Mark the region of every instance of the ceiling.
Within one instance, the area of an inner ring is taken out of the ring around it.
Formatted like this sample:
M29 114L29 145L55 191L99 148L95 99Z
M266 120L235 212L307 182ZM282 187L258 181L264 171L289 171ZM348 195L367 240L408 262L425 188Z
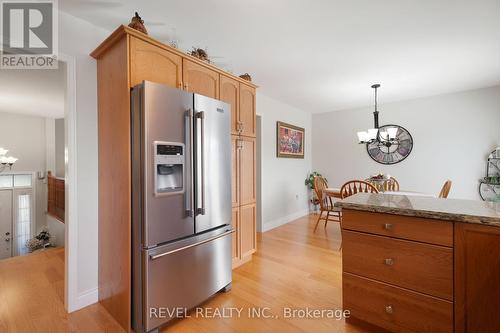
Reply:
M36 70L32 69L20 70L0 70L0 112L17 113L43 117L56 118L63 118L65 106L66 73L65 64L59 61L58 70Z
M194 46L205 48L219 66L238 74L249 72L264 94L313 113L371 105L373 98L372 83L381 83L380 103L409 99L492 86L500 84L500 0L313 0L258 0L246 1L224 0L190 0L106 1L65 0L59 2L60 9L111 31L120 24L128 23L135 10L140 13L151 36L167 42L175 35L181 49L187 50Z

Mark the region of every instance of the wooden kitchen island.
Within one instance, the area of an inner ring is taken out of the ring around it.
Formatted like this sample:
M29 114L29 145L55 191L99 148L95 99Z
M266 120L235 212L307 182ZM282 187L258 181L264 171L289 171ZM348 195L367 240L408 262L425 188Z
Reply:
M348 321L396 332L500 332L500 203L490 203L478 201L443 199L413 196L360 193L336 203L342 210L343 309L350 311L351 317Z

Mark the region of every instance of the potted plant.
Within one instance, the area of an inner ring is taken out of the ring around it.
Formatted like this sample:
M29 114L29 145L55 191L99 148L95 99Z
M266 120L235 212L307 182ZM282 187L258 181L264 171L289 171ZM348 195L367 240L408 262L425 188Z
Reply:
M318 199L314 190L314 178L318 176L322 177L323 176L319 173L315 171L312 171L305 180L305 184L308 188L308 189L312 190L312 194L310 200L310 201L314 208L315 209L312 210L317 211L317 207L320 203Z

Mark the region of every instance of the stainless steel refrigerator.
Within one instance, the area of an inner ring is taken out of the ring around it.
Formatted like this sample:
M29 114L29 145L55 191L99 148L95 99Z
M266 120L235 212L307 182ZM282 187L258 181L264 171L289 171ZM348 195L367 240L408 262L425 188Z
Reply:
M133 268L132 285L132 308L133 326L136 332L150 332L172 319L184 315L184 309L193 308L221 290L229 290L231 286L231 171L230 106L218 100L172 88L156 83L146 81L132 89L131 111L132 169L132 264Z

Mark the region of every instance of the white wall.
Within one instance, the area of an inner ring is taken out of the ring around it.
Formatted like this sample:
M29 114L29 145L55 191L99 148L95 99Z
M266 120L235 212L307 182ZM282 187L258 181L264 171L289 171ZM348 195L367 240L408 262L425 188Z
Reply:
M262 115L262 220L262 231L268 230L307 214L309 209L308 198L308 191L305 185L304 181L311 169L311 131L311 114L258 93L257 98L257 113ZM276 121L281 121L305 128L305 159L276 158Z
M410 131L414 141L414 147L409 157L398 164L387 166L374 162L367 154L365 146L357 143L356 132L373 127L373 107L338 111L313 115L313 168L327 177L331 186L340 186L345 182L352 179L362 179L379 172L389 173L398 179L402 189L437 194L446 179L451 179L453 183L449 198L478 199L478 179L484 176L486 158L500 141L500 87L491 88L380 105L380 124L398 124Z
M65 245L65 224L53 217L49 215L46 216L46 217L48 229L51 235L51 242L53 242L53 245L59 247L64 247Z
M97 118L97 88L96 61L89 56L90 52L108 36L110 32L67 14L59 11L59 42L60 52L75 59L76 65L76 157L76 170L77 206L67 208L77 210L78 230L74 231L76 235L76 242L68 244L66 248L70 253L70 258L71 273L68 288L68 309L72 311L96 302L98 298L98 203L97 195L98 191Z
M9 150L8 154L19 159L12 167L12 172L27 172L31 173L46 170L46 137L45 118L34 116L12 113L0 112L0 146ZM34 235L38 232L42 226L46 225L46 220L45 215L47 198L46 191L46 184L35 176L35 196L36 200L35 215L35 226Z

